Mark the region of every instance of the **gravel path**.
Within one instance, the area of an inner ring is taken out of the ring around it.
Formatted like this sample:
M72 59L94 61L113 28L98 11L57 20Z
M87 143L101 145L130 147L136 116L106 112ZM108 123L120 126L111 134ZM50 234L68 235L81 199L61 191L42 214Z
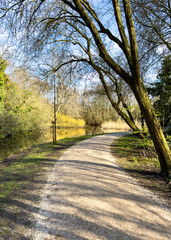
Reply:
M164 207L155 196L146 190L138 186L136 182L121 169L116 163L110 152L110 146L113 140L124 134L120 133L115 133L95 137L81 142L68 149L56 163L53 169L49 174L48 178L42 193L42 200L39 206L39 211L34 214L36 223L32 234L34 240L46 240L50 239L73 240L122 240L128 239L137 240L141 239L152 240L160 240L171 239L171 214L170 210Z

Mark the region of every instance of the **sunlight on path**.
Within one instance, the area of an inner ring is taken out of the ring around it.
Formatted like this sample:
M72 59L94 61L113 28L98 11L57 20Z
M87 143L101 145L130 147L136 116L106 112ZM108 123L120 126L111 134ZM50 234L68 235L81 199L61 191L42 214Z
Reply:
M124 134L118 133L110 134L98 136L84 141L70 148L64 154L56 164L54 168L50 173L42 194L42 200L40 204L38 213L35 213L36 224L34 230L34 240L60 239L75 240L119 240L128 239L137 240L141 239L152 240L163 240L170 239L171 235L171 218L168 210L161 206L160 202L148 191L138 186L136 182L123 171L116 163L110 152L110 146L113 140Z

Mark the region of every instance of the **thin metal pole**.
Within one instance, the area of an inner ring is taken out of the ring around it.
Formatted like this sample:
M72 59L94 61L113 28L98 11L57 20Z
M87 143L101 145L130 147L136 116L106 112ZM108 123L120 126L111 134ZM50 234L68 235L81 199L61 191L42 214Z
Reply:
M55 144L57 139L56 138L56 87L55 76L54 79L54 120L53 135L53 143Z

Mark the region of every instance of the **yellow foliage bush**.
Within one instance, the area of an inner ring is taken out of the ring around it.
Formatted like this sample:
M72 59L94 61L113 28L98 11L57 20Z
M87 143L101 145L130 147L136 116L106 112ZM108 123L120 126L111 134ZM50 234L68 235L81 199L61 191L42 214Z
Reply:
M84 127L85 125L85 121L82 119L75 119L69 116L66 116L62 114L58 114L57 117L57 127Z

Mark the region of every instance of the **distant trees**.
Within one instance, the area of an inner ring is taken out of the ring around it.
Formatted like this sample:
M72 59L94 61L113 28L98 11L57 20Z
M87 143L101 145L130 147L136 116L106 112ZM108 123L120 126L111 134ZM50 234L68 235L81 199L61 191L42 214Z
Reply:
M74 117L72 118L78 119L83 118L83 107L81 103L81 95L78 91L77 89L70 87L68 90L68 97L67 94L64 98L64 103L63 108L61 113L62 113L67 116Z
M62 120L61 114L64 114L70 116L70 119L72 123L73 121L72 115L74 118L80 118L80 109L79 109L81 105L79 101L78 100L77 93L71 84L71 73L69 74L69 78L68 80L68 75L64 72L63 71L57 72L52 74L52 78L50 82L49 89L53 89L53 143L56 143L57 139L57 133L56 135L57 130L57 123L59 123L58 125L63 125L65 117ZM76 121L73 125L71 122L68 126L76 126ZM48 103L52 104L52 101Z
M0 87L1 99L0 124L0 149L3 149L5 145L10 143L13 147L23 142L23 146L25 146L27 141L31 143L31 142L50 139L51 135L52 123L54 114L53 109L53 92L55 89L55 104L56 126L61 127L83 127L85 124L84 120L80 119L82 113L81 104L79 100L80 96L69 83L69 80L66 74L61 72L61 74L57 73L52 77L55 77L55 86L51 75L47 81L33 77L28 71L23 68L16 68L11 71L10 75L4 73L7 66L6 61L2 59L1 62L0 77L1 83ZM80 109L77 109L79 105Z
M46 99L39 93L37 86L33 85L31 83L21 81L24 79L18 79L18 83L12 81L8 75L4 75L6 80L3 85L3 107L0 113L0 130L1 140L9 137L15 139L24 136L36 139L42 135L46 134L50 132L50 126L51 122L52 110L50 106L46 103Z
M85 120L88 125L99 125L106 121L115 121L118 117L116 112L113 108L108 98L107 97L103 87L99 84L95 84L93 88L91 86L87 89L85 89L82 95L81 99L83 107L83 116Z

